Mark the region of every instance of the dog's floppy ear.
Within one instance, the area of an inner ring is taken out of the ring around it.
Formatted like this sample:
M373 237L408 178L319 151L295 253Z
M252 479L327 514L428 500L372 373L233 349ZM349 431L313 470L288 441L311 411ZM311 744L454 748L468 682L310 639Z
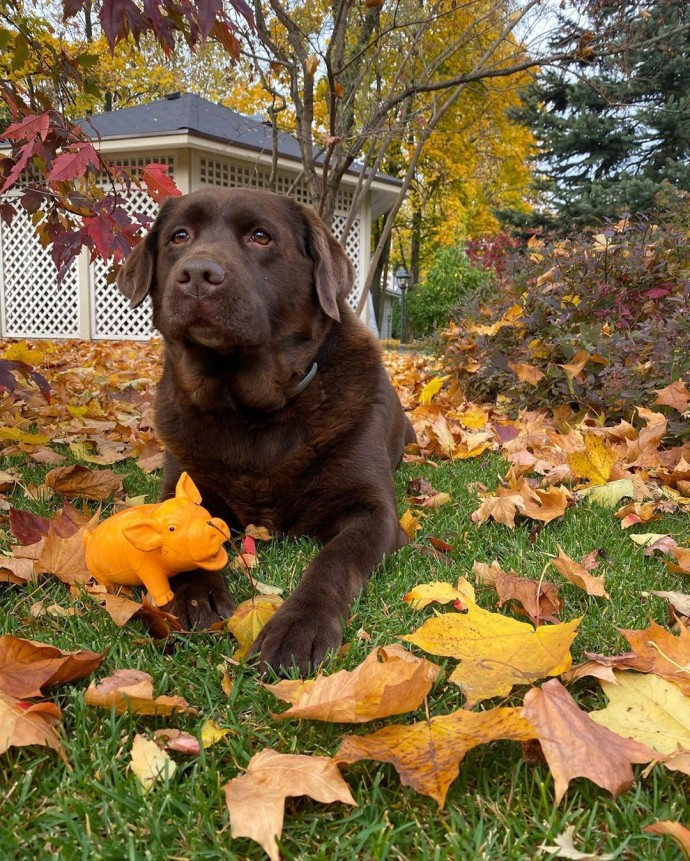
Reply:
M145 237L131 252L116 276L116 284L118 288L129 300L131 309L138 307L144 300L149 293L152 285L154 264L154 255L149 242L149 237Z
M314 273L316 290L320 305L326 314L336 321L340 320L337 299L346 297L354 284L355 270L344 250L323 222L313 210L303 206L308 232L308 248L307 252L314 262Z

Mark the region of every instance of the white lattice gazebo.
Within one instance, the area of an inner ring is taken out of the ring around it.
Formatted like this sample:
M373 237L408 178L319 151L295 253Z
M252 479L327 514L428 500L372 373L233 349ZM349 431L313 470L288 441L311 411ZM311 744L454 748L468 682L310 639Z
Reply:
M168 165L168 172L183 193L210 186L239 187L268 187L272 163L272 135L270 126L194 95L173 94L164 100L94 116L83 128L99 139L99 147L110 159L136 172L152 161ZM0 224L0 336L21 338L148 339L153 334L149 302L132 311L115 286L107 283L108 266L100 260L91 265L84 251L58 287L55 268L49 254L35 238L29 217L20 212L10 226ZM353 220L345 245L359 277L349 299L353 307L358 306L370 257L371 221L390 209L398 191L399 181L378 173ZM305 186L299 180L300 164L298 143L289 135L281 134L278 141L277 192L289 193L299 201L308 202ZM342 235L357 181L358 168L344 178L332 228L335 237ZM133 210L156 214L157 206L143 191L133 189L128 200Z

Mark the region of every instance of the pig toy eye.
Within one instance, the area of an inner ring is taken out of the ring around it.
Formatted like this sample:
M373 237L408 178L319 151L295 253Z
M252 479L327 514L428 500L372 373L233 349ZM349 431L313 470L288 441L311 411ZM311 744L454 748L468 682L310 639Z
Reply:
M176 527L172 525L168 527L170 532L174 532L176 528Z

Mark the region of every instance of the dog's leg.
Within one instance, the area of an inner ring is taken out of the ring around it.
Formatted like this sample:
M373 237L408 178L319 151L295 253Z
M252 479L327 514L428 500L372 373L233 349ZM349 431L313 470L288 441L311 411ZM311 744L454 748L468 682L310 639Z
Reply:
M342 625L348 614L351 603L366 585L374 568L389 554L403 546L407 540L399 525L395 510L352 511L340 519L338 531L306 569L297 588L262 630L252 647L252 653L259 655L263 667L270 667L278 672L295 666L304 674L320 663L329 649L337 650L342 643Z

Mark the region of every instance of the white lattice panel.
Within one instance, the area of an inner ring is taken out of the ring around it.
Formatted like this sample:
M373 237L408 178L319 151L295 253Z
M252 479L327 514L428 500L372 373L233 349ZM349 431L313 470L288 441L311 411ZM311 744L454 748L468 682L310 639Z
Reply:
M345 244L345 250L347 254L354 266L357 276L354 287L346 299L353 309L357 309L362 290L360 265L361 255L361 222L359 218L355 218L352 223ZM347 218L343 216L335 216L331 228L336 240L341 238Z
M108 283L109 263L98 257L91 267L92 303L91 331L93 339L119 339L148 340L153 333L151 304L148 298L136 309L131 309L128 301L119 291L114 283ZM149 155L145 157L121 157L117 163L126 168L136 177L148 163L168 164L167 174L173 178L175 168L173 156L165 155ZM131 212L145 213L154 219L157 214L159 207L145 191L132 186L128 193L126 207Z
M79 336L79 302L76 261L70 268L59 287L57 283L57 271L49 252L41 246L35 235L30 217L20 209L9 227L3 222L0 227L0 282L3 291L2 312L2 332L7 337L47 337L58 338Z

